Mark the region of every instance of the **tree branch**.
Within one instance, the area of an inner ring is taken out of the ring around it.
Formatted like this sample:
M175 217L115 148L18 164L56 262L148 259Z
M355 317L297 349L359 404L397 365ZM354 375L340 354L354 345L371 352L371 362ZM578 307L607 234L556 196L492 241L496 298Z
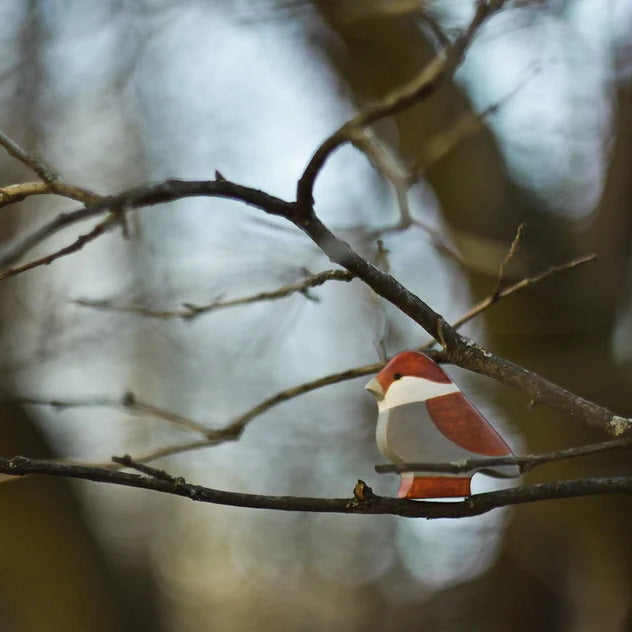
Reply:
M207 438L200 440L183 442L149 451L135 457L135 461L144 463L163 457L208 447L224 442L237 440L251 421L279 404L317 389L345 381L374 374L384 366L386 362L377 362L334 373L281 391L264 400L220 429L213 429L193 420L187 419L166 410L138 401L133 394L128 393L119 401L104 399L82 400L45 400L33 398L20 398L12 401L21 404L44 405L60 408L83 406L124 406L140 413L146 413L155 417L176 423L183 420L181 424L199 432ZM535 276L526 278L503 289L497 297L490 295L452 324L454 328L458 328L503 298L553 275L576 267L594 260L596 255L588 255L560 265L553 266ZM431 340L420 348L436 360L442 361L442 352L431 351L430 347L436 342Z
M146 475L160 480L164 480L173 483L183 483L185 482L183 478L176 478L167 473L166 471L148 466L144 464L134 461L130 455L125 455L121 457L112 456L111 460L118 465L125 467L134 469Z
M475 472L483 468L504 465L517 465L522 474L542 464L578 457L619 448L632 448L632 437L620 439L561 450L544 454L507 457L479 458L467 459L461 461L438 463L413 463L376 465L375 470L379 473L396 473L416 471L452 473L453 474Z
M92 230L85 234L81 235L72 243L54 252L24 264L0 271L0 281L4 280L35 268L45 265L49 265L60 258L79 251L87 244L101 236L116 223L119 219L116 214L111 213L103 220L94 226Z
M515 257L519 249L523 234L526 228L526 222L521 222L517 229L515 235L509 248L499 267L497 282L495 287L491 294L492 298L499 295L505 282L506 268Z
M378 269L361 257L345 242L337 238L314 214L311 197L314 180L329 153L343 141L335 135L324 142L316 153L298 186L298 202L287 202L258 190L232 183L219 176L213 181L186 182L179 180L170 180L154 186L141 188L108 198L97 204L61 215L22 240L0 258L0 265L8 265L52 234L79 221L107 212L122 216L129 209L152 205L192 196L224 197L241 201L273 215L281 216L292 222L314 241L329 258L362 280L379 295L389 301L423 328L444 347L443 360L488 376L524 391L532 402L543 404L579 418L590 425L601 427L616 436L632 431L632 421L568 391L538 375L484 349L463 337L437 313L388 274ZM377 105L369 108L352 120L353 124L367 125L386 115L401 111L426 94L432 93L445 69L459 62L477 28L494 12L502 8L503 0L478 1L474 18L465 34L458 39L446 55L438 57L422 75L422 80L416 80Z
M58 180L51 183L43 182L29 182L11 185L0 188L0 208L10 204L19 202L31 196L52 194L87 203L96 203L101 197L84 188L66 184Z
M199 502L270 510L371 515L382 514L421 518L459 518L483 514L493 509L524 503L555 499L611 494L632 494L632 477L616 477L563 481L520 487L474 495L461 501L452 502L415 501L376 496L364 483L359 481L353 498L319 498L261 495L222 491L187 483L181 478L172 478L168 475L159 477L153 472L146 476L100 467L92 467L35 460L19 456L11 458L0 458L0 472L9 476L20 476L36 474L74 478L155 491L187 498ZM357 492L358 485L362 490L362 495Z
M140 187L115 196L103 197L99 202L93 203L86 207L58 215L55 219L36 230L0 255L0 266L11 265L40 243L60 231L79 222L110 212L122 215L129 210L168 202L189 197L219 197L233 199L255 207L270 214L296 219L296 205L285 201L258 190L229 182L221 178L210 181L185 181L172 179L153 186Z
M0 146L4 147L7 152L12 156L32 170L44 183L51 184L58 179L58 175L54 173L44 164L41 161L24 150L19 145L0 130Z
M63 183L57 175L39 159L25 151L13 140L0 130L0 145L12 156L32 170L43 182L31 182L12 185L0 188L0 207L15 202L20 201L32 195L54 194L88 203L95 203L102 199L101 196L87 189Z
M552 266L538 274L530 277L526 277L511 285L494 292L474 306L465 314L452 324L453 328L458 328L471 320L503 298L515 292L526 288L561 272L568 271L573 269L579 266L596 260L597 256L594 252L569 261L565 263ZM433 340L430 344L434 344Z
M545 405L581 419L589 425L601 428L616 436L632 431L632 420L616 415L608 409L585 399L514 363L474 344L462 336L437 313L392 277L376 268L361 257L345 242L335 237L310 209L304 209L306 218L294 222L335 262L354 273L378 294L388 300L423 328L444 347L444 361L488 376L525 392L533 403Z
M299 180L297 187L297 200L299 205L310 207L313 203L313 191L316 179L330 155L341 146L351 141L356 132L386 117L402 112L414 104L435 94L447 78L451 77L462 62L465 53L480 26L493 14L501 9L505 0L498 0L489 2L478 0L474 15L466 31L449 46L438 54L420 73L407 83L388 94L379 101L369 106L344 124L322 143L313 155Z
M309 298L316 300L307 293L307 289L321 285L330 280L343 281L347 282L353 280L353 274L344 270L329 270L310 276L299 282L282 286L276 290L263 292L243 297L223 301L218 299L208 304L200 306L188 303L183 304L183 309L177 310L155 310L140 306L126 306L116 305L109 301L81 299L74 301L79 305L104 310L131 313L147 317L159 319L173 319L192 320L204 314L226 308L268 300L284 298L298 292L302 293Z
M128 391L119 399L100 398L84 399L60 399L52 400L30 397L16 397L6 401L20 405L48 406L59 410L71 408L102 407L121 409L137 415L145 415L168 422L186 429L206 436L215 431L201 423L173 412L139 400L134 393Z
M157 185L133 190L91 206L61 215L22 241L13 251L13 256L23 252L50 235L71 224L114 209L126 210L192 196L225 197L242 201L267 213L285 217L304 232L334 261L364 281L378 294L392 303L424 328L433 338L442 340L446 348L443 356L444 360L489 376L524 391L532 401L544 404L583 419L586 423L603 428L617 436L630 431L632 424L625 418L617 416L606 408L588 401L552 383L538 375L493 354L472 343L458 334L443 318L389 275L376 268L355 253L347 243L336 238L314 214L313 209L290 203L260 191L221 179L213 181L192 181L170 180ZM307 392L325 383L333 383L340 379L336 376L324 378L304 387L297 387L296 391ZM266 410L277 402L289 399L287 395L280 394L261 404L262 410ZM515 289L507 288L501 292L503 296L535 282L536 278L518 283ZM553 273L553 269L542 274L540 278ZM237 427L242 428L243 420L238 420Z

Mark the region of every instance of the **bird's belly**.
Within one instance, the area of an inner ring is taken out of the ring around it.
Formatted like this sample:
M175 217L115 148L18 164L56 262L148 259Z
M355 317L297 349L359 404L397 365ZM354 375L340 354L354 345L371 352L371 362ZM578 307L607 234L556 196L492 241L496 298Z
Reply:
M395 463L432 462L453 461L478 456L453 442L441 433L431 419L424 402L415 402L387 410L379 413L376 431L376 438L378 447L384 456Z
M378 414L378 421L376 429L376 442L381 453L392 462L396 463L405 462L394 452L390 448L388 440L389 416L389 411L385 411Z

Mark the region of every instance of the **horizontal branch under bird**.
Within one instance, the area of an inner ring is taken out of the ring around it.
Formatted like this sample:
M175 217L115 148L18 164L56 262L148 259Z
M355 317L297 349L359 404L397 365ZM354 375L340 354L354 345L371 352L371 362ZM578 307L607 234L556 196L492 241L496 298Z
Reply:
M9 458L0 458L0 473L10 477L15 477L35 474L80 479L159 492L178 496L199 502L239 507L285 511L371 515L395 515L414 518L463 518L482 514L494 509L525 503L554 499L573 498L609 494L632 494L632 477L614 477L559 481L519 487L473 495L461 501L452 502L418 501L377 496L364 482L358 481L354 488L354 495L349 498L318 498L287 496L273 496L218 490L188 483L181 477L176 477L166 473L157 476L153 468L145 474L130 473L111 468L76 465L31 459L20 456ZM124 458L122 465L137 468L135 462Z

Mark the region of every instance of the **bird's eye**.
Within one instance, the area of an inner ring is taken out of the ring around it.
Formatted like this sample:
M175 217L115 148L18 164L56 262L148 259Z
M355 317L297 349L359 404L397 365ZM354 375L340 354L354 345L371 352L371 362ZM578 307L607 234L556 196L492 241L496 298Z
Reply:
M402 378L402 374L398 373L395 373L393 376L393 380L398 380Z

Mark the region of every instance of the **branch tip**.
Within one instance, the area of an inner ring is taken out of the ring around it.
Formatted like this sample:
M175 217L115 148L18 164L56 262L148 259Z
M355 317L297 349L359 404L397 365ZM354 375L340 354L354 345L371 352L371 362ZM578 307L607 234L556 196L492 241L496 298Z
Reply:
M620 437L629 433L632 432L632 419L620 416L614 415L608 425L608 429L611 434L616 437Z

